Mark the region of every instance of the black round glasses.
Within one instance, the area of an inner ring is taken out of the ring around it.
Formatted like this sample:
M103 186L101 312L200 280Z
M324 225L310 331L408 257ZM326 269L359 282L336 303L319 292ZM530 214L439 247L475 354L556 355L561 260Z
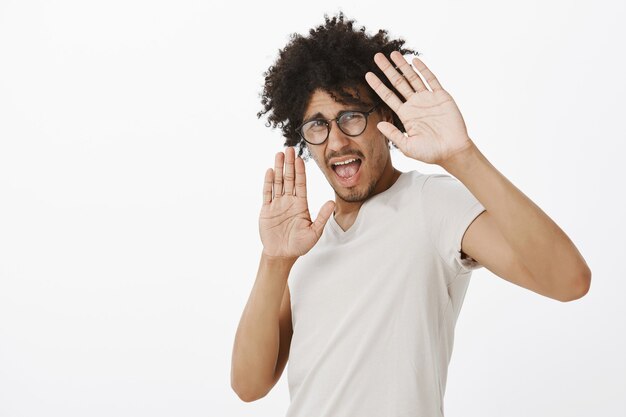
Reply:
M308 143L314 145L318 145L324 143L329 136L332 121L336 121L338 127L345 135L353 137L363 133L367 126L367 117L378 107L379 103L377 103L369 111L356 111L352 110L340 112L337 118L331 119L322 119L320 118L307 121L296 129L300 136Z

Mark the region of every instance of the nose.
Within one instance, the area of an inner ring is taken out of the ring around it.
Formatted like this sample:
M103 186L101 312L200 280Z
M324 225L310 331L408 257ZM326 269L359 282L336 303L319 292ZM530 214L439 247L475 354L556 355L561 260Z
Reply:
M329 135L327 141L327 147L331 150L335 151L339 151L343 148L350 145L352 139L348 136L343 133L339 127L336 120L332 120L329 125L330 129Z

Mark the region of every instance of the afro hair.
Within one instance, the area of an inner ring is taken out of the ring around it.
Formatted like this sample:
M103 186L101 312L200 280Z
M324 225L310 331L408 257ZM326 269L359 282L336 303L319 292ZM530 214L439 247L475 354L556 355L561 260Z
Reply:
M364 103L358 92L364 89L369 96L369 101L379 101L377 95L365 81L365 74L369 71L377 75L381 81L399 97L402 97L374 62L373 56L379 51L388 57L392 51L398 51L404 55L409 53L420 55L413 50L404 47L404 39L389 39L387 31L380 29L375 35L368 35L365 27L356 28L353 20L348 20L341 11L337 16L331 17L324 15L326 23L310 30L307 37L297 34L292 34L286 46L280 50L276 61L264 74L265 82L261 98L263 110L257 113L257 118L267 114L267 127L281 128L285 141L284 146L299 147L298 156L302 156L307 145L296 130L302 122L303 115L311 96L315 90L320 89L327 92L337 101L346 104ZM380 103L392 115L394 125L404 132L404 128L397 116L385 103ZM308 160L308 154L303 159Z

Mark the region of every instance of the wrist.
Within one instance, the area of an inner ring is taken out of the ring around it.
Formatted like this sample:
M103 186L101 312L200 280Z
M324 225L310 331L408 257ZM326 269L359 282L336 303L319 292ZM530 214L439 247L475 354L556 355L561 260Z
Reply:
M470 140L470 145L452 155L447 160L440 164L440 166L450 173L455 176L474 167L476 163L480 158L480 152L472 140Z
M291 266L295 263L299 256L287 256L271 255L264 251L263 249L261 257L263 261L269 264L284 265Z

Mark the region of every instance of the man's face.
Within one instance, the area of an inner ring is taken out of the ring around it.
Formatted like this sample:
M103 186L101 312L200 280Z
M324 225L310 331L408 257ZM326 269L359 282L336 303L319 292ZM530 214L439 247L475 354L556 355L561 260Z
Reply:
M310 154L324 174L337 196L347 202L365 201L374 192L386 166L391 164L389 150L386 139L376 126L382 119L379 107L367 117L367 126L364 132L358 136L352 137L345 134L338 128L336 121L332 121L328 138L324 143L317 145L307 144ZM305 110L303 120L309 120L314 118L333 119L337 117L340 112L350 110L367 111L374 105L368 101L361 106L343 104L336 101L326 91L316 90L311 96L308 106ZM336 163L348 161L354 158L358 161L337 168Z

